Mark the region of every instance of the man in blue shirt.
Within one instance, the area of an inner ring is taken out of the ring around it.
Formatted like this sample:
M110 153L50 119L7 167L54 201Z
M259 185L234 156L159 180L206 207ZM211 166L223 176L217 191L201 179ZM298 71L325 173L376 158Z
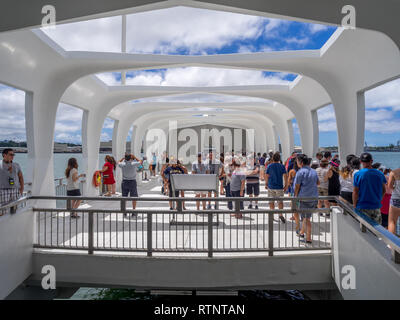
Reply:
M310 159L304 154L298 155L296 160L299 167L300 168L297 173L294 182L295 190L294 197L318 197L318 189L319 181L317 173L314 169L310 168ZM300 237L304 237L304 234L306 234L306 238L305 242L311 245L312 241L311 236L312 232L311 227L311 220L312 213L301 213L300 215L303 222L302 226L300 231L298 231L299 227L299 218L298 214L295 214L296 227L296 231ZM311 201L299 201L299 209L310 209L317 208L318 200Z
M354 186L352 198L353 200L353 206L380 224L381 224L382 220L380 209L382 199L386 191L386 179L383 173L376 169L372 168L373 159L371 153L364 153L360 156L360 160L363 166L363 169L355 173L353 182Z
M276 152L272 157L272 163L268 165L266 170L265 181L265 188L268 189L268 197L284 197L284 193L287 188L287 173L284 165L280 163L281 158L279 152ZM269 204L271 210L275 209L275 201L270 201ZM278 208L283 210L283 201L278 201ZM281 213L279 217L283 223L287 222Z

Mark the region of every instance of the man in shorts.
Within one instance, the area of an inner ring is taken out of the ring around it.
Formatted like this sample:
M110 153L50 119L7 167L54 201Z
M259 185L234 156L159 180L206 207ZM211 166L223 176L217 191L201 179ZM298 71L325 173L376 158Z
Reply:
M207 169L205 164L202 161L202 153L198 153L197 160L198 161L193 162L192 167L192 174L206 174ZM195 195L196 198L201 197L206 197L206 192L198 191ZM204 200L203 199L202 204L203 210L206 210L206 201ZM197 210L200 210L200 201L196 201L196 204Z
M269 164L266 170L265 181L265 188L268 189L268 197L274 198L279 197L284 197L284 193L287 189L287 173L285 167L281 162L281 157L278 151L272 155L272 163ZM270 201L269 204L271 210L275 210L275 201ZM278 208L282 210L284 206L283 201L278 201ZM286 223L286 220L281 213L278 218L283 222L281 223Z
M137 169L142 162L142 160L140 160L132 154L126 153L124 158L123 158L118 162L118 166L122 171L122 182L121 186L122 192L122 197L138 197L136 175L137 177ZM135 210L136 208L136 201L132 201L132 209ZM131 216L137 216L134 212ZM128 216L125 213L124 216Z
M299 154L296 160L300 169L299 169L296 175L294 183L295 187L295 197L318 197L318 189L319 181L318 176L315 170L311 169L310 164L310 160L305 154ZM306 240L300 239L300 241L308 244L312 244L312 236L311 222L312 212L305 212L300 214L302 222L302 226L300 231L296 230L301 239L304 238L304 234L306 234ZM318 200L313 200L311 201L299 201L299 209L312 209L317 208ZM297 220L296 222L297 226L298 224Z

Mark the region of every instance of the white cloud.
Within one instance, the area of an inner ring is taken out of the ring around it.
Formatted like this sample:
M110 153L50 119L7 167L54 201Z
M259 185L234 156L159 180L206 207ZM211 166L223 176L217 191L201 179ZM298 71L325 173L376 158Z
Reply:
M309 29L312 34L319 33L317 32L326 31L329 27L327 25L315 24L309 24Z
M257 38L263 31L263 26L267 19L259 17L234 13L184 7L176 7L172 8L134 14L128 16L127 21L127 33L129 36L127 40L127 46L130 52L140 52L144 53L157 52L165 53L174 52L178 49L183 48L187 50L192 54L204 53L203 51L210 48L217 49L229 44L235 40L252 39Z
M121 52L121 16L116 16L79 22L57 25L55 29L42 29L46 34L57 42L63 48L68 51L90 51L113 52Z
M138 71L127 75L127 84L132 85L150 85L173 86L204 86L208 87L217 86L252 85L283 84L288 84L291 82L284 79L288 73L276 73L265 76L262 71L229 69L212 68L198 67L187 67L185 68L173 68L161 71ZM102 74L98 77L107 84L111 85L120 84L112 74Z
M389 107L393 107L394 110L400 111L400 79L392 81L370 90L365 93L366 108Z
M114 127L114 120L109 118L106 118L104 122L103 129L113 129Z
M25 94L23 91L12 88L4 85L0 85L0 110L1 114L0 123L0 140L9 140L22 141L26 139L25 120Z

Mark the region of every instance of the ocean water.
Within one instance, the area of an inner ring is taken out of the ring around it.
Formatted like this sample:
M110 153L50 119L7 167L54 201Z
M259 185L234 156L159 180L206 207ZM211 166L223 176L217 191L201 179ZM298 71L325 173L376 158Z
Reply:
M69 158L74 157L76 158L80 167L82 166L82 153L75 154L71 153L55 153L54 156L54 177L59 178L64 177L64 172ZM374 162L379 162L386 167L391 169L400 168L400 152L371 152ZM17 153L14 161L20 164L23 172L26 172L27 164L27 154L21 153ZM103 165L106 154L99 154L99 170ZM88 175L89 177L94 173L89 173Z

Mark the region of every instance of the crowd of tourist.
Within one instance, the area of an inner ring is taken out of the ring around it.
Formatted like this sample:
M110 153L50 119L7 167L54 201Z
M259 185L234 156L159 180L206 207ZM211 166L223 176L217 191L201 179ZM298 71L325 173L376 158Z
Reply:
M371 153L363 153L359 156L348 154L343 165L337 154L333 156L330 152L317 153L313 159L304 154L293 152L284 163L280 153L269 150L268 153L249 154L233 152L221 153L217 158L213 151L197 154L197 158L191 165L191 174L213 174L218 176L219 185L216 191L196 191L196 207L199 211L201 202L203 210L211 210L211 201L200 200L201 198L217 196L217 191L226 197L244 197L247 193L248 209L259 209L260 182L264 180L269 200L269 209L274 210L276 204L279 209L284 209L284 194L297 198L315 198L312 200L299 200L295 205L291 219L295 221L297 234L308 244L312 241L311 211L329 207L335 204L335 200L319 199L317 197L336 196L386 228L393 234L399 233L396 229L400 214L400 169L392 170L384 167L379 163L374 163ZM157 156L153 153L149 162L146 157L140 159L133 155L127 154L117 162L112 156L106 155L104 165L99 172L106 190L105 196L116 195L116 183L115 174L116 168L120 168L122 172L121 192L123 197L138 197L136 177L140 172L144 181L156 176L158 170L162 180L162 193L171 197L185 197L184 191L173 191L171 184L172 177L177 174L188 174L189 170L176 158L163 155L162 164L158 166ZM5 149L2 154L4 159L0 164L0 198L2 204L18 198L24 192L24 182L22 172L18 164L12 161L15 154L12 149ZM68 196L80 196L79 179L86 176L78 173L78 161L74 158L70 158L65 172ZM80 200L72 201L72 208L79 208ZM232 214L238 219L243 219L243 212ZM232 201L227 201L227 209L234 210ZM279 218L282 223L286 223L285 217L280 213ZM240 209L244 210L244 201L239 201ZM132 201L132 208L136 209L136 201ZM170 209L174 209L174 204L170 201ZM295 209L314 209L305 211ZM79 216L73 213L72 218ZM186 209L183 201L183 209Z

